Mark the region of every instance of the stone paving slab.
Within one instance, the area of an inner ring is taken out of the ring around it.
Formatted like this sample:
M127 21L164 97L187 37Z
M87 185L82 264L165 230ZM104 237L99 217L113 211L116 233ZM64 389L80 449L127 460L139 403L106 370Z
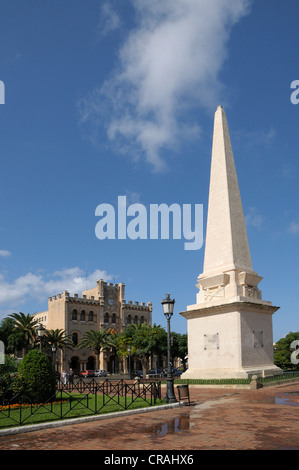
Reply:
M299 384L274 386L257 390L190 388L191 405L127 416L69 425L64 427L40 430L16 435L0 436L0 450L82 450L133 451L145 450L156 451L175 450L179 451L202 450L299 450Z

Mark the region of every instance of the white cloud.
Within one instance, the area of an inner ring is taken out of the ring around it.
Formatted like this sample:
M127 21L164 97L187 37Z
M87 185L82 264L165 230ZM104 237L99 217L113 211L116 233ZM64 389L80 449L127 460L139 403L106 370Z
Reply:
M11 255L11 252L7 250L0 250L0 256L3 257L7 257Z
M93 137L104 124L110 141L118 145L118 151L129 153L134 159L143 154L147 161L158 171L164 168L163 150L177 149L180 139L198 136L200 129L191 119L188 123L188 113L196 107L216 107L221 86L218 76L222 66L228 55L228 40L232 26L249 12L249 0L141 0L133 0L138 22L136 29L132 30L119 51L119 63L111 78L79 103L81 125L93 126Z
M299 232L299 223L297 222L291 222L288 228L288 231L294 234L298 234Z
M262 228L263 216L257 213L255 208L253 207L251 207L245 216L245 222L247 227L250 226L254 227L255 228L260 229Z
M6 308L8 305L19 306L29 301L43 302L47 301L48 297L52 296L67 290L71 295L75 293L81 294L86 289L96 286L96 282L100 279L107 281L112 281L114 277L106 272L98 269L86 276L84 270L78 267L64 269L55 272L50 275L35 274L30 272L12 281L5 279L4 275L0 274L0 306Z
M98 27L99 30L102 35L106 35L111 32L118 28L120 25L120 17L108 2L105 2L101 7L101 12L100 21Z

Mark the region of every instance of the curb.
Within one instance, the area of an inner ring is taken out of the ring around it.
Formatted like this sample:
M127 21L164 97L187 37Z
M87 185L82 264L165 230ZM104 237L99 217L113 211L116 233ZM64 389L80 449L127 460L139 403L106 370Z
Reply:
M100 420L113 418L124 417L130 415L150 412L155 411L165 410L166 409L177 408L185 404L185 402L175 402L177 403L155 406L147 408L134 409L132 410L127 410L120 412L109 413L100 415L95 415L77 418L73 418L51 422L41 423L30 425L26 425L10 428L0 430L0 436L12 435L36 431L46 429L59 427L83 423Z

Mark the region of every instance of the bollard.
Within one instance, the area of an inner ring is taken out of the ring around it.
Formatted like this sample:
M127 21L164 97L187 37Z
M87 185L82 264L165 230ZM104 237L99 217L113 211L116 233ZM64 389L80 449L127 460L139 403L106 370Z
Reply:
M250 389L252 390L256 390L257 389L262 388L262 384L259 383L259 380L257 375L253 375L251 379L250 385Z

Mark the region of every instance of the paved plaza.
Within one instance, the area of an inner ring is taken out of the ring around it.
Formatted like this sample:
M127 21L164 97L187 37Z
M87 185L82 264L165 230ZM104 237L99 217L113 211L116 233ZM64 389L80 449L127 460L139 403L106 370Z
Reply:
M176 450L180 451L187 450L299 450L299 383L292 384L268 387L257 390L214 388L190 388L191 406L182 406L172 409L135 414L125 417L119 417L18 434L5 436L0 436L0 450L89 450L124 451L146 450L155 451Z

